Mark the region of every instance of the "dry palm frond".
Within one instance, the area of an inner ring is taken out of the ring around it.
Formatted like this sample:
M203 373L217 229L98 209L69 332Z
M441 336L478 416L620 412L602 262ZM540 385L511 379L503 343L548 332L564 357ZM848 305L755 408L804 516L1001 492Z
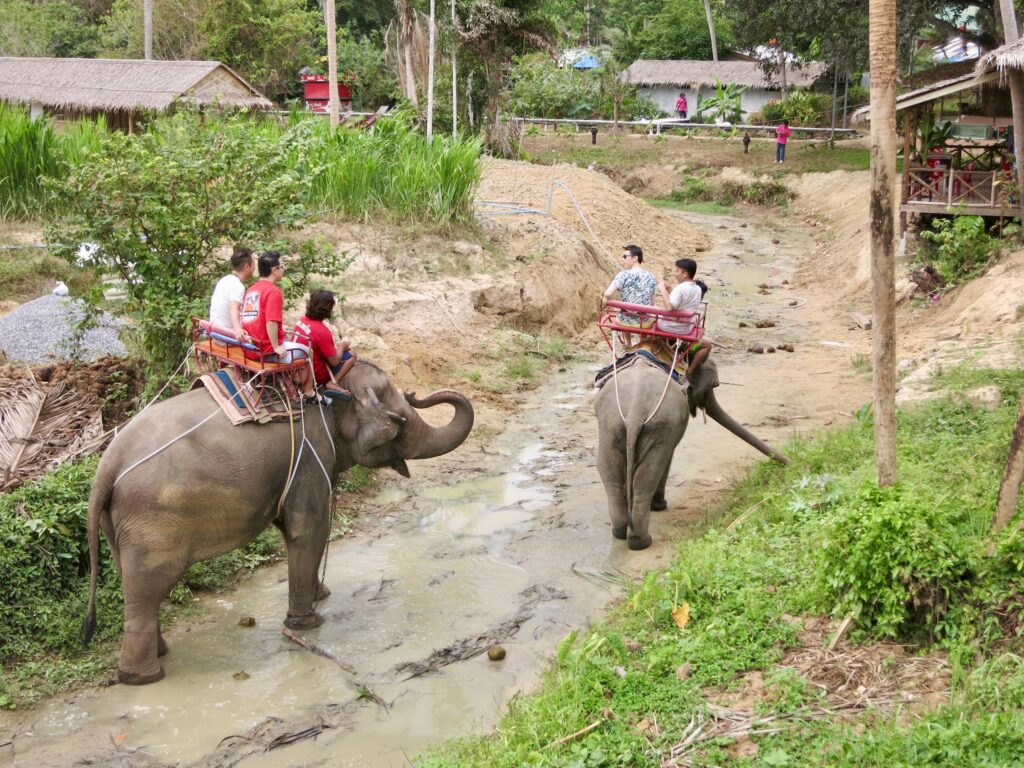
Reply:
M0 491L10 490L25 480L72 456L94 450L102 444L103 429L98 404L91 398L86 398L61 384L51 388L42 387L31 381L10 382L0 401Z

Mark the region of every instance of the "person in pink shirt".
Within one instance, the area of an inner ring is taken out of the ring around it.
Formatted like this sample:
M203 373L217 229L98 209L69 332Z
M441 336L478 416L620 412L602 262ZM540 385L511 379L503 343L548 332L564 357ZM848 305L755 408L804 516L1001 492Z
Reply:
M777 138L776 155L776 163L783 163L785 158L785 151L788 140L792 132L789 126L788 120L784 120L775 130Z
M688 103L684 92L680 92L679 96L676 101L676 109L681 119L685 120L687 117Z

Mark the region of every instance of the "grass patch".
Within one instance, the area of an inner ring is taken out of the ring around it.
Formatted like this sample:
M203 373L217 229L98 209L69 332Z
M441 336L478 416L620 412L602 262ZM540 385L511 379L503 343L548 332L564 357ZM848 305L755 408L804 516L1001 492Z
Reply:
M26 301L38 297L50 289L54 281L60 280L67 284L72 295L83 296L96 281L96 275L92 271L77 269L63 259L51 254L47 250L36 248L27 248L9 251L0 256L0 300Z
M703 214L722 215L733 214L735 211L733 207L716 202L702 202L688 203L680 202L671 198L653 198L646 201L654 206Z
M416 765L434 768L461 766L658 766L689 724L752 670L762 670L766 684L756 699L755 711L791 713L816 702L821 693L798 674L775 667L785 649L797 643L796 628L784 616L855 614L854 642L887 638L946 650L961 683L953 702L915 720L869 712L852 722L838 720L800 723L787 733L755 736L757 757L740 757L724 741L708 743L697 755L695 765L744 766L863 765L1011 765L1024 743L1024 662L1016 655L1024 644L997 616L1019 615L1024 565L1024 534L1014 531L998 537L995 557L986 558L984 537L993 509L1024 372L963 369L947 372L945 380L960 386L996 382L1006 394L1004 406L991 413L947 400L899 414L898 437L899 485L881 492L875 487L872 427L869 414L846 428L788 444L789 467L761 462L735 488L698 539L682 542L671 565L631 585L628 597L603 624L563 639L536 695L515 697L501 722L489 736L452 741L421 757ZM680 632L671 611L686 602L690 619ZM594 729L565 742L557 741L594 723ZM675 673L685 663L689 674Z
M456 373L462 379L484 390L500 394L516 390L532 388L542 374L549 371L553 366L561 366L579 358L579 354L569 341L558 335L533 335L510 329L503 329L496 332L491 343L483 355L489 365L480 364Z

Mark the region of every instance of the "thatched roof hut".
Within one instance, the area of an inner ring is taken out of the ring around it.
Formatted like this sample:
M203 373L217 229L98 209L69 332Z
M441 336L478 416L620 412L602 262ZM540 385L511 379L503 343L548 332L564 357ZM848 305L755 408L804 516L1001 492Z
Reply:
M105 114L117 124L125 117L148 111L157 112L165 110L177 100L197 104L264 109L273 108L273 104L240 76L224 64L214 61L165 61L0 57L0 100L31 105L33 109L66 114Z
M1004 79L1008 69L1024 70L1024 37L1015 42L1007 44L986 53L979 57L975 68L975 72L978 76L996 70Z
M781 97L781 78L767 76L759 62L751 60L727 60L718 62L695 60L636 60L625 70L622 77L624 81L636 85L640 93L653 101L666 113L676 113L676 98L680 91L685 92L691 115L698 113L701 90L714 90L719 83L723 86L740 86L746 89L740 98L740 111L744 117L761 110L768 102ZM810 62L799 67L787 68L787 86L809 86L825 73L827 65L817 62Z
M780 78L767 76L759 63L754 61L650 60L636 60L626 70L623 77L627 82L643 87L667 86L677 88L714 88L719 82L723 85L735 85L758 89L779 89ZM828 69L824 63L810 62L798 68L794 67L787 68L787 85L792 86L805 86L813 84Z

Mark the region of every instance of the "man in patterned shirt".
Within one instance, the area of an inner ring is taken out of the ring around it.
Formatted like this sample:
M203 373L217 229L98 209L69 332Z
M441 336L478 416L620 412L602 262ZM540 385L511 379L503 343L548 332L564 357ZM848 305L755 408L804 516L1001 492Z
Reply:
M617 274L604 293L603 300L611 299L617 291L622 302L651 306L657 285L657 279L654 274L641 267L643 260L643 250L637 245L625 245L622 254L623 269ZM624 325L641 326L643 316L620 310L617 323ZM627 348L632 346L632 334L619 333L620 340Z

